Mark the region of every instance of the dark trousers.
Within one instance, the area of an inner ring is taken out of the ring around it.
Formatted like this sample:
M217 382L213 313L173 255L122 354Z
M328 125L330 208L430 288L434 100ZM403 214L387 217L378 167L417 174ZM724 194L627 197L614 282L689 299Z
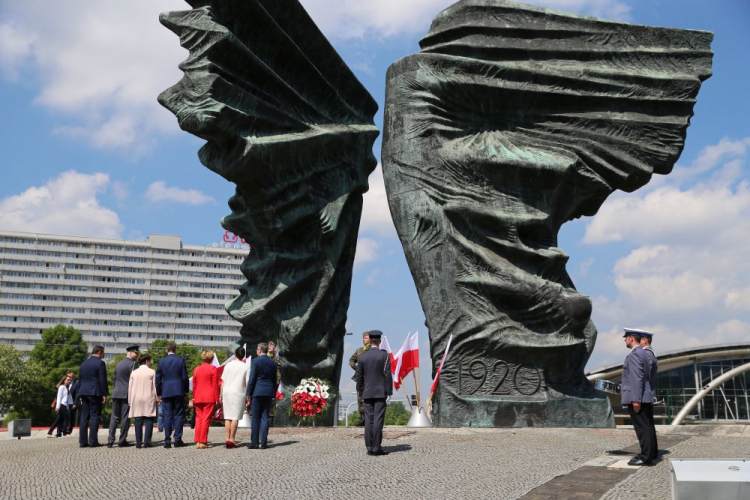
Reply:
M641 447L641 452L637 457L644 461L652 461L658 457L658 452L656 435L653 416L653 404L649 403L642 403L640 412L636 413L633 408L632 404L628 406L630 416Z
M251 410L252 414L251 425L251 445L267 444L267 439L269 427L269 413L273 397L256 396L251 398Z
M59 437L63 434L67 435L71 432L69 431L70 425L70 414L68 406L65 405L61 405L56 415L56 417L48 432L48 435L51 435L54 429L57 428L57 433L55 434Z
M153 417L144 417L140 416L135 418L135 428L136 444L151 444L152 438L154 419ZM143 434L143 428L145 422L145 441Z
M174 396L176 397L163 398L162 402L163 408L164 430L165 444L170 444L173 428L175 441L182 441L184 418L184 396Z
M112 411L109 426L109 430L108 443L114 443L115 440L118 423L120 424L120 435L118 444L122 444L126 441L130 425L128 399L113 398L112 403Z
M365 444L368 451L375 452L382 450L382 432L384 423L386 408L386 398L368 398L364 400L365 428Z
M100 423L103 400L102 396L81 396L81 413L79 425L79 444L84 445L94 446L98 445L98 428Z

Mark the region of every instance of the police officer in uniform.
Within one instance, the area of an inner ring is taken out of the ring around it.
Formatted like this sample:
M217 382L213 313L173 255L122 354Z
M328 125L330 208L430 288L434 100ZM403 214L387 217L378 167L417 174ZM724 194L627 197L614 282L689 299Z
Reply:
M621 398L622 405L627 407L642 451L627 463L631 465L653 465L654 458L657 454L653 417L654 392L652 378L652 366L654 367L653 373L655 377L655 362L651 361L650 356L640 345L642 330L626 328L624 336L626 345L630 350L623 366Z
M356 371L359 358L363 353L370 349L370 339L369 332L364 332L362 338L363 346L357 349L350 359L349 363L351 368ZM357 394L357 399L359 419L357 426L364 426L364 402L358 389ZM352 380L356 380L356 374L352 376Z
M649 370L651 374L651 380L653 384L654 393L656 393L656 384L658 368L658 361L652 347L653 333L641 330L641 340L640 345L648 356L649 362L650 360ZM654 453L653 460L658 459L658 444L654 422L652 417L652 422L654 445Z
M386 398L392 394L393 386L389 356L387 352L379 348L381 340L382 332L377 330L370 330L369 335L371 348L363 352L358 358L355 376L357 391L364 401L365 429L364 437L368 455L388 455L381 446L382 440L382 431L384 424L386 408Z
M126 348L127 356L116 365L114 376L114 383L112 395L112 411L110 420L108 442L107 447L112 448L115 440L118 423L120 424L120 436L118 442L118 447L127 447L133 445L127 441L127 437L130 426L129 409L128 397L130 377L135 367L135 361L138 356L139 346L134 345Z

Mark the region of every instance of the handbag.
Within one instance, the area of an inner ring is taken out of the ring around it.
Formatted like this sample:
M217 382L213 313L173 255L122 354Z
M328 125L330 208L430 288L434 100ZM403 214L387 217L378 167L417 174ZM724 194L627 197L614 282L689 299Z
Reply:
M216 403L213 418L214 421L219 422L223 422L224 420L224 415L222 403Z
M54 398L51 403L50 406L50 408L54 409L56 407L57 399L58 398Z

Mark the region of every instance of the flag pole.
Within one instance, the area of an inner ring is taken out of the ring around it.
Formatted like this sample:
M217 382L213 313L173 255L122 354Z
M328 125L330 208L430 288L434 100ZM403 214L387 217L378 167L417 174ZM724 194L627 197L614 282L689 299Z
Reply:
M415 367L413 371L412 372L414 380L415 386L415 390L417 401L417 408L420 408L420 395L419 388L416 371L419 369Z
M409 395L406 389L405 384L402 384L402 387L406 396L406 399L409 406L410 412L414 411L413 410Z
M434 392L433 390L430 394L430 395L424 408L425 412L428 416L432 414L431 410L430 409L431 402L434 394Z

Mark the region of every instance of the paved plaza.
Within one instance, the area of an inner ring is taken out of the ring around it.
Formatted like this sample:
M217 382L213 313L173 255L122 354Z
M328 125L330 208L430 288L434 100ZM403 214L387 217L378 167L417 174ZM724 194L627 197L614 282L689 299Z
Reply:
M366 456L360 428L312 428L272 429L268 450L226 449L221 445L208 450L149 448L80 449L75 437L47 439L45 431L36 431L31 438L11 439L6 432L0 432L0 499L230 499L237 498L384 499L425 498L436 499L570 499L670 499L669 458L750 458L750 426L705 426L659 427L659 439L663 457L655 467L633 468L623 465L637 448L634 432L627 428L608 430L562 429L416 429L387 427L383 447L391 453L385 457ZM208 439L215 443L223 442L223 429L213 428ZM241 430L238 437L246 444L249 440L248 430ZM186 430L185 441L192 441L192 431ZM107 442L103 430L99 441Z

